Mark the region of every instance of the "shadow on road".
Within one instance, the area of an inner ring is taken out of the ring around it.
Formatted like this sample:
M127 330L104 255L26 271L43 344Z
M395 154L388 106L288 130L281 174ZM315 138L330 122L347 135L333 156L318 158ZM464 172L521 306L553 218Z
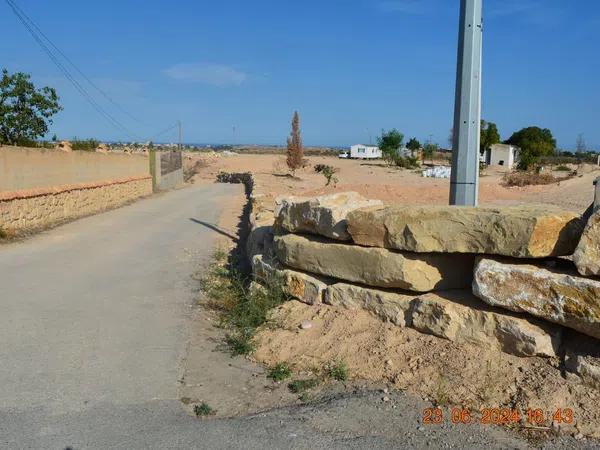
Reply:
M235 233L228 230L226 230L215 225L204 221L193 218L188 219L193 222L204 226L214 231L231 239L235 242L237 243L239 239L238 238L235 234Z

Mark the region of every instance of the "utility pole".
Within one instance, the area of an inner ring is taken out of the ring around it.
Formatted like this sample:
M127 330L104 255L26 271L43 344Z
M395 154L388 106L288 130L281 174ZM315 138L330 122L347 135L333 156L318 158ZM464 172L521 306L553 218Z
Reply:
M483 33L483 21L482 0L461 0L455 102L452 166L450 192L450 205L462 205L477 206L478 202L481 104L482 41Z
M178 148L181 152L182 148L182 125L181 121L179 121L177 122L178 130Z

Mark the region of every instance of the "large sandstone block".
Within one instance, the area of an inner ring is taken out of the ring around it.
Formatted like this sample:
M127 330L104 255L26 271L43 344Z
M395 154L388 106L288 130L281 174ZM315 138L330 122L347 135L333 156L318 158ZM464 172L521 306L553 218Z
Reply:
M513 261L482 258L476 263L474 275L473 288L474 294L489 304L520 312L526 312L535 316L569 327L596 338L600 338L600 281L577 276L575 271L563 270L551 270L527 263L517 263Z
M370 248L327 241L315 237L311 238L298 235L289 234L275 237L275 252L280 262L293 268L312 273L371 286L402 289L419 292L467 287L471 283L474 257L470 255L432 254L405 254L379 248Z
M560 344L560 328L534 319L527 319L483 304L468 291L450 291L423 295L413 301L410 316L411 327L417 330L456 342L465 342L483 346L494 346L507 353L519 356L555 356Z
M311 305L321 303L323 299L323 294L328 284L322 279L303 273L287 269L280 267L276 261L267 261L263 255L255 255L252 259L252 268L254 277L256 280L264 282L273 278L277 278L277 282L282 283L282 288L285 293L300 301Z
M415 295L408 295L386 291L366 288L359 286L343 283L336 283L328 287L325 292L324 299L324 303L334 306L341 306L347 309L363 309L370 312L384 321L388 321L402 327L410 326L410 315L411 301L415 299Z
M586 225L579 243L573 256L573 259L579 273L588 276L600 276L600 210L591 216Z
M396 249L417 252L447 252L503 255L524 258L534 258L572 254L578 242L582 227L578 215L544 206L527 205L498 208L484 207L479 208L448 206L410 206L363 209L348 213L348 230L354 242L361 245Z
M369 200L354 192L346 192L322 196L314 198L298 197L291 197L279 199L275 213L277 225L290 232L304 232L321 235L335 240L350 240L346 224L346 217L348 213L359 208L383 205L380 200Z
M410 327L426 334L430 334L459 343L467 343L493 348L519 356L555 356L560 345L561 328L532 318L528 318L497 308L493 308L474 297L469 290L457 290L434 293L409 295L343 283L329 285L325 292L324 303L349 309L364 309L384 321L389 321L400 327Z

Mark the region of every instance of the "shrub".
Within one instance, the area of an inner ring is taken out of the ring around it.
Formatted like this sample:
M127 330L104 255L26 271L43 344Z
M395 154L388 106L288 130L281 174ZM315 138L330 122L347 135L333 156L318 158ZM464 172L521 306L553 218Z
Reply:
M339 180L333 175L339 171L338 167L337 169L329 165L322 164L318 164L314 166L315 172L323 174L326 179L326 187L333 181L335 186Z
M570 172L571 170L570 168L564 165L560 165L553 169L555 170L553 171L557 171Z
M519 186L520 187L531 185L544 185L556 183L556 182L561 181L549 173L540 173L529 171L518 171L505 174L503 178L503 185L507 187Z
M70 141L72 150L89 151L95 151L98 146L99 146L100 142L94 139L80 140L76 138Z
M420 167L419 161L416 156L404 156L396 155L393 159L394 164L399 167L407 169L414 169Z
M289 390L293 393L301 393L307 390L314 388L319 385L319 380L316 378L310 378L312 379L296 380L288 384Z
M330 366L327 372L329 377L337 381L343 381L347 380L348 376L348 371L346 363L343 361L338 361Z
M216 411L205 402L200 403L202 404L198 404L194 406L194 412L197 417L205 417L207 416L216 414Z
M287 363L279 363L273 367L270 371L267 377L277 382L282 381L290 377L292 373L290 368Z

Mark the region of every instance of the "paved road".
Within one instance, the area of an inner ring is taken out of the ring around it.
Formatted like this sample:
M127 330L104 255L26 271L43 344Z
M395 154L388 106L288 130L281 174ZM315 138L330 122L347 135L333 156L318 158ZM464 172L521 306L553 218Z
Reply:
M522 447L525 443L497 430L479 429L466 433L460 429L445 428L419 430L419 410L423 405L401 394L392 395L392 401L382 404L380 394L370 393L332 399L320 405L295 406L245 418L200 421L186 414L177 397L182 359L194 293L192 275L209 256L216 232L197 222L215 222L223 202L234 193L239 193L241 186L213 185L192 187L144 200L123 208L73 222L21 243L0 246L0 448L64 449L227 448L259 449L272 448L387 448L441 446L455 447L492 446Z

